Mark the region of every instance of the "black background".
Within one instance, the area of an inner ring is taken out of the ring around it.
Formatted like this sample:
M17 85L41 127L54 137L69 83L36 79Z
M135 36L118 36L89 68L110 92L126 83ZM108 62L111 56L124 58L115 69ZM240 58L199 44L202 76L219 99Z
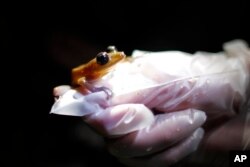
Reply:
M86 129L80 118L51 115L49 112L54 100L52 94L52 90L55 86L70 83L70 69L76 65L80 64L90 59L98 52L104 49L109 45L115 45L129 55L133 49L140 49L156 51L163 50L179 50L192 53L198 50L214 52L221 51L224 42L234 39L243 39L250 43L249 26L250 11L246 1L219 2L191 1L144 1L137 4L126 1L113 2L109 1L98 2L94 1L84 1L78 4L57 2L57 4L34 4L30 3L24 4L13 4L1 6L2 10L1 29L2 61L4 90L8 92L4 101L8 108L2 111L8 115L6 119L2 116L3 128L8 132L1 137L12 143L6 142L4 152L7 157L1 158L1 166L51 166L56 167L101 166L118 166L116 159L109 155L100 143L95 147L86 141L86 135L81 133ZM97 139L96 143L102 142Z

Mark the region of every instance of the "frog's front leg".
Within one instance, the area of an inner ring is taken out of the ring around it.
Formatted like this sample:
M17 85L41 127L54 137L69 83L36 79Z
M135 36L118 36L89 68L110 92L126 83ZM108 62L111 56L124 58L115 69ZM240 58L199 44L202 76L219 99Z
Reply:
M111 98L113 94L112 90L108 88L103 86L104 87L94 87L90 90L94 92L98 92L102 91L106 93L107 95L107 99L110 99Z
M93 83L94 82L89 82L85 81L80 87L85 88L90 91L88 92L91 93L100 92L102 91L106 93L107 97L107 99L110 99L113 95L113 91L109 88L107 86L99 85L98 86Z

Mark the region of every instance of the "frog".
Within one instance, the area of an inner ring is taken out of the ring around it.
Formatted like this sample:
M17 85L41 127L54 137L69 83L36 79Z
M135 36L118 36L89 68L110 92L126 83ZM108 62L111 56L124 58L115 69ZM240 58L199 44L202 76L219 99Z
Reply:
M99 52L94 59L90 60L89 62L85 63L73 68L71 72L72 80L71 86L84 94L95 91L105 90L111 97L112 92L110 90L105 87L93 87L89 85L91 85L98 80L109 73L114 69L116 65L123 61L125 61L126 57L125 53L122 51L118 51L116 47L116 46L111 45L107 47L106 51Z

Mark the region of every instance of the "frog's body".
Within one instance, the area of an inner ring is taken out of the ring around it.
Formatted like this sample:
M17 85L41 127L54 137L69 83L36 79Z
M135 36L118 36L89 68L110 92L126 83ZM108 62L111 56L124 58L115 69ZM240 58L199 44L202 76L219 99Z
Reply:
M126 56L124 53L125 52L119 52L115 50L113 50L109 52L103 52L99 53L95 59L93 59L86 64L84 64L72 69L72 84L74 87L83 86L84 88L85 83L88 82L94 81L100 78L110 72L110 70L112 70L118 62L120 62L124 60Z

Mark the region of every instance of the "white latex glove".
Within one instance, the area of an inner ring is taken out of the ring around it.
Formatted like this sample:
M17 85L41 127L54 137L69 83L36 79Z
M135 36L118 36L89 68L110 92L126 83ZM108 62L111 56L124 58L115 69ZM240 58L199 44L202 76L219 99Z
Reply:
M118 64L116 68L106 76L97 81L90 84L93 88L100 87L105 87L112 91L112 97L109 96L106 91L93 92L87 95L83 95L75 90L68 90L63 87L55 88L55 95L59 95L59 99L57 100L52 108L52 113L68 115L83 116L84 121L88 123L109 139L109 148L112 154L116 156L126 164L134 166L165 166L173 163L181 159L196 149L203 135L203 131L200 127L205 122L206 118L205 113L196 109L200 109L204 110L210 118L216 118L222 114L233 115L240 111L240 108L247 98L247 87L249 83L249 50L246 45L240 41L235 41L225 45L225 52L214 54L199 52L194 55L175 51L154 53L138 51L134 52L134 61Z
M122 104L110 107L107 107L107 94L103 91L97 92L84 96L80 94L76 91L71 89L64 93L67 87L62 86L55 89L55 94L61 96L60 98L54 107L57 108L61 104L70 104L60 110L60 114L68 114L69 110L72 115L77 115L81 113L77 108L84 110L86 114L83 118L83 120L93 127L107 139L108 147L110 152L124 163L129 165L158 166L172 164L176 162L197 149L199 143L203 136L204 131L200 127L206 121L206 116L204 112L193 109L188 109L169 113L154 115L151 110L142 104ZM149 157L149 160L140 159L145 156Z

